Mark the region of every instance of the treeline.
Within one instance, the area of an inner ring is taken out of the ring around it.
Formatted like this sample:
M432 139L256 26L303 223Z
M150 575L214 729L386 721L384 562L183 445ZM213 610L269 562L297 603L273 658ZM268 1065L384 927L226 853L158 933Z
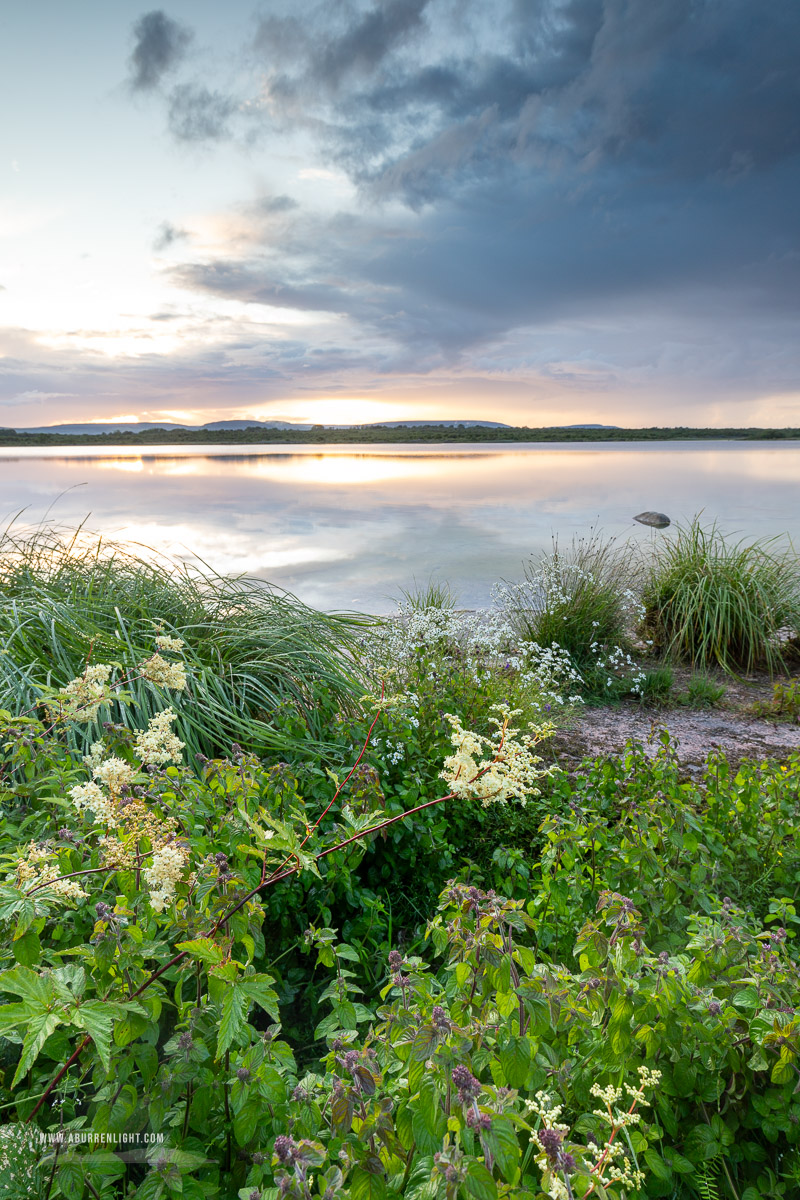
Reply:
M338 429L316 426L309 429L272 429L255 426L236 430L177 430L155 429L137 432L120 432L92 434L48 433L27 433L0 428L0 446L144 446L192 444L205 445L321 444L465 443L506 443L511 442L550 443L715 440L727 439L747 441L800 439L800 428L711 428L665 427L625 428L504 427L500 428L462 425L452 426L428 425L402 428L369 425Z

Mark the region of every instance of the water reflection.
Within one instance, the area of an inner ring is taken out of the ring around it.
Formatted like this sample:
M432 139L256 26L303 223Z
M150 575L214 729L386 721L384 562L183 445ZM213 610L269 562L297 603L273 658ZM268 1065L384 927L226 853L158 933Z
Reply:
M88 454L85 447L0 452L0 515L26 510L24 520L38 522L48 508L61 525L73 527L88 516L88 528L187 558L196 555L220 571L252 573L291 589L313 604L385 610L402 587L435 574L451 580L466 605L486 603L494 580L518 576L523 559L558 536L562 541L596 523L606 532L646 541L655 535L631 522L634 512L655 508L683 521L701 510L728 530L754 536L787 532L800 544L800 448L787 443L701 443L625 445L436 447L292 447L237 453L226 447L121 448Z

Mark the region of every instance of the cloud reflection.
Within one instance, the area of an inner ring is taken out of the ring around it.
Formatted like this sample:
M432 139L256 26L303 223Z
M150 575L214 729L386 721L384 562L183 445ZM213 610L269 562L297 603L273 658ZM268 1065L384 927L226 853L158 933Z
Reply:
M800 448L792 445L682 443L668 445L483 447L449 452L440 448L299 448L240 454L218 448L206 454L184 446L143 454L140 449L93 457L80 447L74 453L0 454L0 517L27 508L22 519L35 524L52 505L51 518L71 530L84 520L87 528L191 561L193 556L222 572L252 574L286 588L319 607L356 607L385 612L402 587L434 575L450 580L466 606L485 604L497 579L518 577L524 560L557 537L564 543L595 524L606 533L650 542L651 532L633 524L632 515L647 508L668 512L675 523L700 512L733 533L758 536L789 532L800 545Z

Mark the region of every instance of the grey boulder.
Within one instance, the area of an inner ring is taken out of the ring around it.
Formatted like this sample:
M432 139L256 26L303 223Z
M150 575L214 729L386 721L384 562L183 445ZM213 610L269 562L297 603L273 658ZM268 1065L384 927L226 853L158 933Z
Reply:
M671 523L670 518L662 513L651 511L646 511L635 516L634 520L644 525L656 528L667 528Z

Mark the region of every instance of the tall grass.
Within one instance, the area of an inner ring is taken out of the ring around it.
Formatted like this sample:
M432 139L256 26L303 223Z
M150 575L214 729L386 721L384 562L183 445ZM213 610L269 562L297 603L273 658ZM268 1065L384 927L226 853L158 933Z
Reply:
M730 672L764 666L772 672L784 666L786 646L800 626L800 577L796 555L789 549L781 549L774 538L752 542L728 540L715 524L705 528L697 517L689 525L677 528L674 540L661 540L645 590L646 621L658 649L704 669L716 664Z
M231 579L206 570L198 572L172 560L144 557L132 549L77 535L68 541L53 527L42 527L32 534L17 534L10 528L0 535L0 706L19 713L37 702L42 686L61 686L82 672L86 662L118 662L126 674L153 651L156 630L184 639L189 694L170 693L169 699L178 714L177 730L190 752L210 754L228 751L233 741L258 751L289 749L309 740L324 745L332 713L351 708L364 688L357 665L358 636L368 619L354 614L323 614L260 581L244 577ZM154 710L152 690L135 680L130 687L140 713Z
M429 609L437 609L449 611L456 609L458 598L448 582L430 577L426 583L420 584L415 580L412 588L402 588L400 592L400 605L408 611L417 612L423 612Z

